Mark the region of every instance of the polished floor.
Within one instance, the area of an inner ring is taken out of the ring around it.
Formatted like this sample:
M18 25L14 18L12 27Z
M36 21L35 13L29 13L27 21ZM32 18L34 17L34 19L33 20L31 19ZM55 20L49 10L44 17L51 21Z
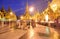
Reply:
M28 33L24 34L21 38L18 39L58 39L58 35L59 35L55 30L49 27L47 27L47 29L49 28L51 30L46 30L46 27L47 26L42 26L38 25L41 27L32 28L31 26L30 29L26 32ZM50 32L49 33L49 31L50 31Z

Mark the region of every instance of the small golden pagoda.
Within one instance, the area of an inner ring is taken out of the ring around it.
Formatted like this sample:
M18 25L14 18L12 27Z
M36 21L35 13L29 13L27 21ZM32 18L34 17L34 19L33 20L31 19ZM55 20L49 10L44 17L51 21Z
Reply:
M9 6L8 11L8 12L5 17L8 21L9 20L16 21L17 19L16 14L15 16L15 12L14 14Z
M29 12L28 3L26 5L26 10L24 14L24 15L21 16L21 20L29 20L31 16Z
M38 10L37 9L32 17L33 20L39 20L40 18L40 14Z

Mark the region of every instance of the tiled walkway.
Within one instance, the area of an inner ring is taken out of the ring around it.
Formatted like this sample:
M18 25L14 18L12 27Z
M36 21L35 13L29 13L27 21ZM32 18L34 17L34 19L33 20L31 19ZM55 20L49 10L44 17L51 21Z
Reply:
M8 32L1 34L0 35L0 39L17 39L22 36L28 31L24 30L18 29L20 30L16 30Z

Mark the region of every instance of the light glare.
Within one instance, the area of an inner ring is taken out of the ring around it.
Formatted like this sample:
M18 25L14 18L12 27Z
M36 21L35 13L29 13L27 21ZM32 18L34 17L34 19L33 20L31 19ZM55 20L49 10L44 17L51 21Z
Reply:
M32 7L30 7L29 11L32 12L34 11L34 8Z

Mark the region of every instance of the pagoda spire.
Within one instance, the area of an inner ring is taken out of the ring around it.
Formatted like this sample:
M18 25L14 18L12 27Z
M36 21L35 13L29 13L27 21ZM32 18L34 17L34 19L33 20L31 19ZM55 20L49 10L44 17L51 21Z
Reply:
M5 12L4 6L2 6L1 11L3 14L4 17L6 14L6 10Z
M48 5L46 10L45 10L47 13L50 9L51 11L50 2L51 1L48 1Z
M29 12L28 2L27 0L26 8L25 15L30 13Z
M28 12L28 2L26 5L26 12Z
M48 11L53 12L50 5L50 3L52 2L48 1Z
M28 0L27 0L26 7L26 11L27 13L29 8L28 7Z
M2 6L1 12L5 12L4 6Z
M8 6L8 12L12 12L12 8L11 10L10 6Z
M49 6L50 6L51 1L49 0L47 0L48 4L47 8Z

